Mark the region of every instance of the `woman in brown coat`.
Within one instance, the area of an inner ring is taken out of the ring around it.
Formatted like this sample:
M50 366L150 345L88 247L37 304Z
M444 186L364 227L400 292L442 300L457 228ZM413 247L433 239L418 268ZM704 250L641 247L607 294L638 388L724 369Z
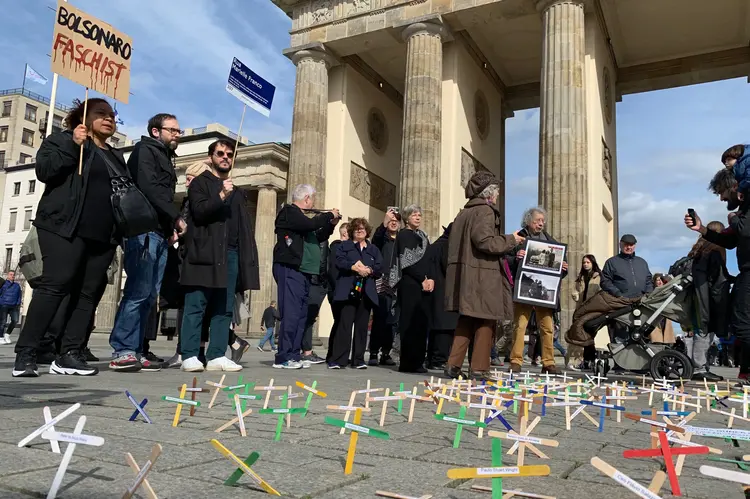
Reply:
M655 343L659 343L674 344L676 341L673 325L671 321L665 318L664 318L655 325L656 326L650 335L650 340ZM669 278L661 273L657 273L653 275L654 288L660 287L669 282Z
M497 207L499 192L499 182L491 172L482 171L474 174L465 189L466 196L469 200L454 221L449 240L445 298L446 311L459 311L459 318L449 359L445 369L445 375L456 379L460 374L469 343L473 341L473 350L471 362L471 376L478 379L486 376L489 369L492 338L497 321L512 318L512 287L503 256L525 239L517 234L502 235L500 228L500 213Z
M575 287L572 293L572 297L576 304L576 310L585 302L600 291L600 268L594 255L587 254L582 257L581 269L575 282ZM595 344L584 348L570 344L568 350L568 357L566 364L569 369L578 370L579 362L583 361L580 366L581 369L588 369L591 362L595 360L596 354Z

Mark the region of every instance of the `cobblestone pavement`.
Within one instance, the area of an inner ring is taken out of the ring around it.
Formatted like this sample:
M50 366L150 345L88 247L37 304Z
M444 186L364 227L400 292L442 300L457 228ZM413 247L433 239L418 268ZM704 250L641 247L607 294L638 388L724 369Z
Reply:
M487 492L471 490L472 485L491 486L491 480L450 480L446 472L453 467L491 467L491 438L477 438L476 428L464 427L459 449L452 448L456 424L435 420L433 403L417 403L412 424L407 422L409 403L399 415L396 403L389 403L383 429L391 435L389 441L360 435L352 474L343 474L349 436L323 421L325 416L343 418L343 414L326 410L326 405L347 405L352 390L365 388L368 378L374 387L396 390L402 382L406 390L423 383L423 376L401 374L389 368L372 367L365 371L328 371L323 364L295 372L271 369L272 354L251 349L244 358L243 380L266 386L273 377L275 386L317 381L317 387L329 395L325 400L314 396L307 416L292 415L291 427L283 426L280 441L274 441L278 416L258 413L263 401L247 401L254 412L246 417L247 437L242 437L235 426L219 434L214 431L235 414L225 393L221 393L214 408L208 409L209 394L199 394L201 404L192 418L185 406L178 428L171 427L176 405L160 400L163 395L177 396L179 385L192 382L192 376L177 370L125 374L108 372L103 361L101 375L89 378L43 374L40 378L20 381L11 378L12 346L0 346L0 498L46 497L62 455L51 453L49 441L38 438L24 448L16 447L19 441L43 423L42 406L50 406L53 417L77 401L83 407L56 426L57 431L71 431L81 414L87 417L83 433L104 437L103 447L77 445L58 497L74 499L120 497L135 478L124 457L129 451L140 465L146 462L154 442L163 445L163 453L147 478L159 498L246 498L266 495L244 475L234 487L222 484L237 467L209 444L214 437L242 459L257 451L261 456L251 468L287 498L369 498L380 490L418 497L429 494L436 499L465 499L491 497ZM561 498L615 498L635 496L591 466L590 458L597 456L645 486L663 465L663 459L624 459L623 450L650 447L649 425L624 419L618 424L613 416L607 419L601 433L587 419L575 418L571 432L565 429L564 408L549 408L532 435L559 440L559 448L543 447L550 460L541 460L527 452L525 464L549 464L550 476L504 479L503 487ZM680 480L683 496L693 498L744 498L741 486L701 475L697 469L705 464L738 471L737 465L708 461L706 456L687 456ZM735 445L722 439L696 437L692 440L723 450L723 458L735 459L750 452L750 443L741 441ZM154 424L127 421L133 409L123 392L128 389L136 399L148 398L146 409ZM726 417L702 411L691 423L697 426L726 427ZM361 425L377 428L382 406L379 402L363 416ZM109 351L105 336L95 335L92 341L94 353L105 359ZM637 401L626 401L627 411L635 413L647 408L648 397L641 395ZM156 353L168 357L176 344L161 339L154 343ZM198 373L199 386L207 387L206 380L219 381L220 373ZM458 405L446 402L443 413L458 417ZM281 407L280 392L274 392L270 406ZM465 419L479 419L479 409L469 409ZM661 497L671 497L668 480L660 492ZM503 456L504 465L516 464L516 456ZM750 429L746 421L735 420L735 428ZM236 383L237 373L227 375L226 383ZM303 399L293 398L293 407L301 407ZM489 427L503 430L496 420ZM599 410L587 410L598 418ZM541 410L535 405L531 417ZM507 416L515 426L516 416ZM142 488L136 497L146 497Z

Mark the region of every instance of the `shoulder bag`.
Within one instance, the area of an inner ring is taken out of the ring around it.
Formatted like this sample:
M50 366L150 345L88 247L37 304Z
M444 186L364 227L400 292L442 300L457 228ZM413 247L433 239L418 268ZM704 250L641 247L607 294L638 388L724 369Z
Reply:
M137 187L128 173L112 163L97 147L96 152L104 161L107 166L110 175L112 190L111 203L115 220L119 233L125 237L132 237L152 231L159 227L158 217L153 207L142 192Z

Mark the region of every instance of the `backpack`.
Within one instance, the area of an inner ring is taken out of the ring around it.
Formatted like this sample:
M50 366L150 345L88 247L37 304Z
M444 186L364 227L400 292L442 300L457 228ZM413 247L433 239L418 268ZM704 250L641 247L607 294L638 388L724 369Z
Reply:
M19 256L18 267L32 289L36 287L39 278L41 277L43 268L42 256L36 227L32 225L26 238L21 247Z

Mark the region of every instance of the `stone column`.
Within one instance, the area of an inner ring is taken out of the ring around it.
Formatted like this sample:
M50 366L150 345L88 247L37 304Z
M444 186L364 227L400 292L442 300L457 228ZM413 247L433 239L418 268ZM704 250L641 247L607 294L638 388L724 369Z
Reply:
M325 203L325 169L327 129L328 83L328 71L332 62L331 56L323 51L311 49L295 52L290 56L297 68L296 77L288 179L288 201L291 202L291 196L295 186L301 184L309 184L316 188L319 207Z
M583 0L541 0L536 4L543 16L543 42L541 80L539 186L539 202L548 212L547 224L549 234L568 245L567 260L570 265L570 276L563 281L560 295L562 310L561 318L563 331L569 327L575 305L570 298L576 272L587 249L585 245L585 230L588 224L587 153L587 128L585 98L585 36Z
M118 247L112 264L115 268L113 283L107 285L105 292L96 310L95 329L99 331L110 332L113 328L121 297L122 275L122 250Z
M402 208L411 204L420 205L423 211L422 229L427 233L431 240L439 236L440 220L441 123L442 67L443 54L442 45L444 27L440 24L430 22L424 23L409 24L403 31L403 37L407 44L407 53L405 85L399 203Z
M276 286L272 274L273 250L276 240L274 231L275 227L275 219L277 212L277 192L275 188L268 186L259 187L256 209L255 222L255 236L258 249L260 282L260 290L252 290L250 303L251 321L248 333L254 333L259 332L259 326L263 312L269 305L271 300L276 300Z

